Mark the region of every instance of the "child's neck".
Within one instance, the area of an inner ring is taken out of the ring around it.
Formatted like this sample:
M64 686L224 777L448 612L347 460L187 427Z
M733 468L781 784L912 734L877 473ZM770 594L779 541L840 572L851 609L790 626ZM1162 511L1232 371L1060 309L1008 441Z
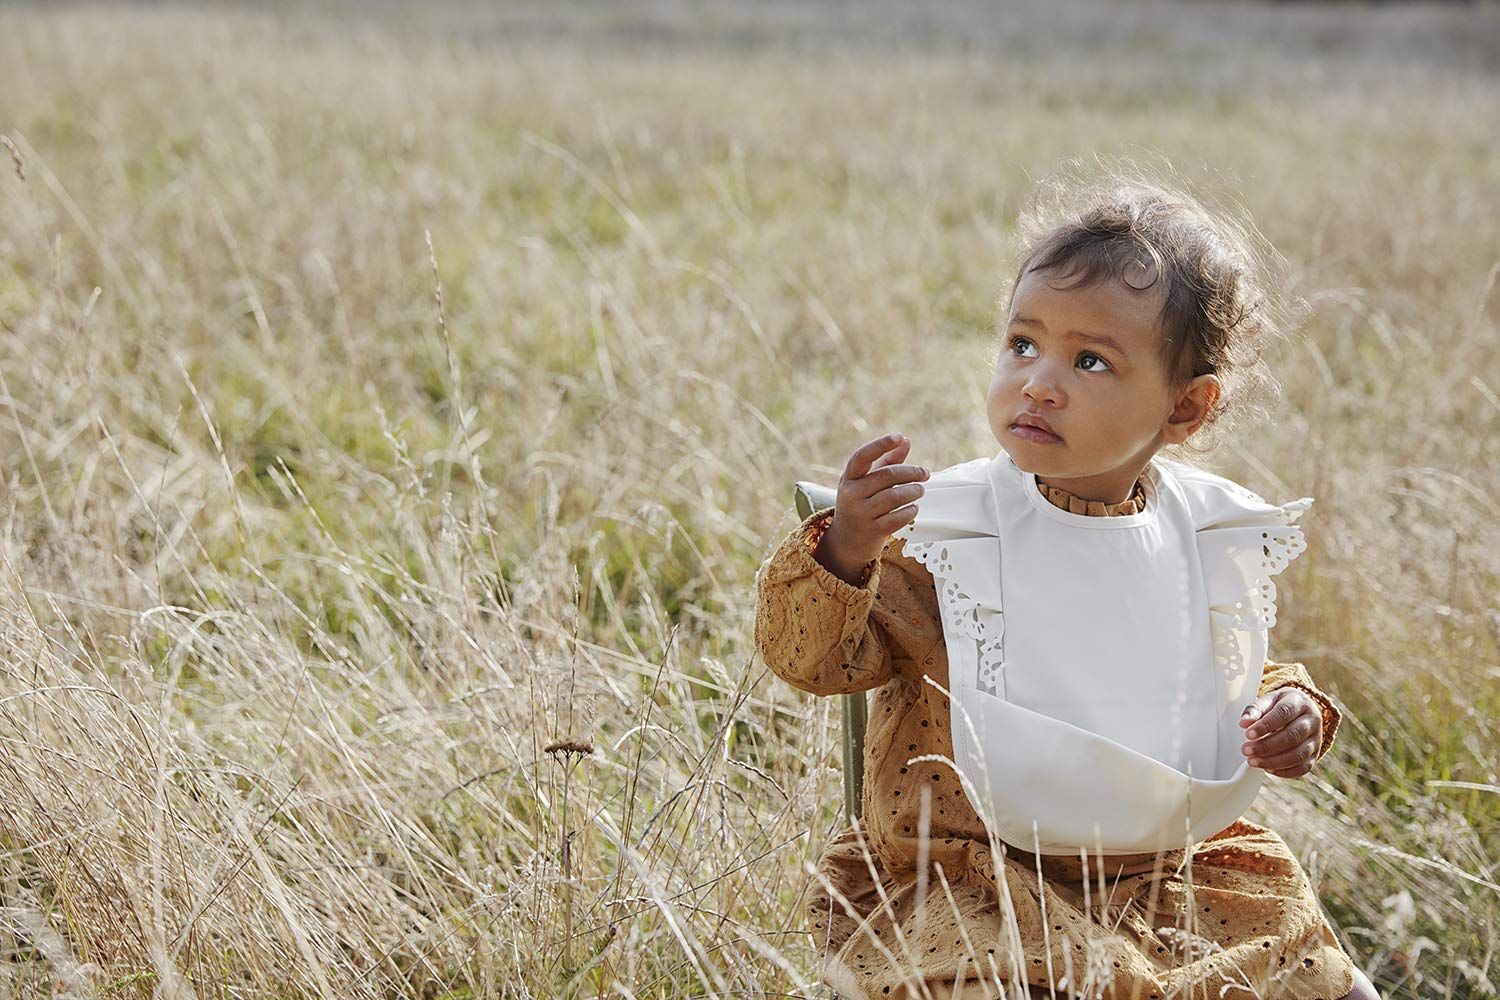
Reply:
M1162 445L1161 437L1157 437L1138 450L1123 456L1117 464L1083 476L1066 477L1036 473L1036 482L1068 492L1083 502L1095 502L1107 505L1119 504L1129 499Z
M1086 502L1098 502L1109 505L1122 503L1134 496L1145 467L1137 469L1114 470L1094 476L1071 478L1037 475L1037 482L1065 491Z
M1101 504L1122 504L1136 494L1136 484L1140 482L1140 475L1146 469L1141 469L1129 478L1123 478L1114 471L1103 475L1089 475L1071 480L1050 475L1038 475L1037 481L1060 490L1066 490L1084 501L1097 501Z
M1086 501L1061 488L1050 486L1037 479L1037 490L1048 502L1061 509L1074 513L1101 516L1122 516L1142 513L1145 508L1145 499L1144 488L1138 483L1129 499L1123 502L1107 504L1097 501Z

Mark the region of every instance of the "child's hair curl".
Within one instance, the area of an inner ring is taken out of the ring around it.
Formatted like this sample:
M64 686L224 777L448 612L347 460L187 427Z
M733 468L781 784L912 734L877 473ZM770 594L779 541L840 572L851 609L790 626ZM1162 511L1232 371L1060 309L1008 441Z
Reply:
M1284 293L1285 260L1260 234L1240 205L1228 210L1188 191L1184 183L1132 160L1094 157L1094 165L1070 159L1037 185L1020 214L1021 261L1003 298L999 323L1007 321L1016 286L1029 271L1056 271L1060 277L1077 276L1067 287L1085 287L1111 277L1139 290L1164 279L1165 299L1158 327L1163 335L1159 354L1174 393L1199 374L1212 373L1220 380L1221 393L1190 442L1162 449L1170 454L1179 449L1201 456L1215 451L1232 424L1227 414L1251 410L1268 415L1267 400L1279 398L1281 388L1263 359L1266 347L1293 331L1306 303ZM1143 267L1143 251L1155 267Z

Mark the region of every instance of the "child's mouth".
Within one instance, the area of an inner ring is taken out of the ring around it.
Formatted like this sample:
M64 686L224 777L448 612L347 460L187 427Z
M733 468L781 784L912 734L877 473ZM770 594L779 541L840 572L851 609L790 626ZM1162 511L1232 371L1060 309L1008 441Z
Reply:
M1009 430L1018 436L1030 441L1041 443L1056 443L1062 440L1059 436L1039 428L1027 425L1011 424Z

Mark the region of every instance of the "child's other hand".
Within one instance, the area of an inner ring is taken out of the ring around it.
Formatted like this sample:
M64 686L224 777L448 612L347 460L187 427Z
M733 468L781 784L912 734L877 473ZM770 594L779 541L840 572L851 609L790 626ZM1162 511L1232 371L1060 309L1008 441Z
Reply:
M916 513L914 502L925 493L921 481L928 478L929 472L920 465L900 464L910 451L910 440L898 433L867 442L850 456L838 486L835 512L814 554L832 573L852 582L860 576L861 568L881 555L886 540L893 531L914 520Z
M1316 702L1305 692L1295 687L1281 687L1258 698L1241 713L1240 725L1246 728L1247 740L1241 751L1250 757L1249 764L1263 769L1275 776L1285 778L1299 777L1310 771L1321 743L1322 718Z

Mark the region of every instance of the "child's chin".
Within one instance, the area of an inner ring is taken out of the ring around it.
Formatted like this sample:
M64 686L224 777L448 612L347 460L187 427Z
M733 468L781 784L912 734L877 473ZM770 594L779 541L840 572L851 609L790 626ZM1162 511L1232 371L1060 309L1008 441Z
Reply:
M1026 441L1014 441L1008 442L1002 442L1003 449L1021 471L1041 475L1050 474L1045 462L1038 461L1037 449L1030 449L1025 447Z

